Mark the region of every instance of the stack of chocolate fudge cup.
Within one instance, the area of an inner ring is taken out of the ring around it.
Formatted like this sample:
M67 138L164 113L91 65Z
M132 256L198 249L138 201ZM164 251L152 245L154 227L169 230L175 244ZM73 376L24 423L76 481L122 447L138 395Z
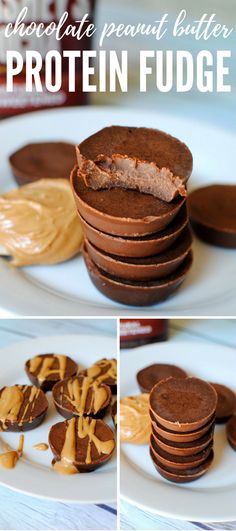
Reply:
M83 253L88 272L94 285L106 296L120 303L137 306L151 305L166 299L178 288L185 278L192 263L191 239L186 204L186 183L192 171L192 155L186 145L170 135L153 129L112 126L101 130L84 141L77 148L78 165L72 171L71 182L75 200L85 237L85 241Z
M213 441L217 400L217 394L214 388L208 383L197 378L170 378L158 382L153 388L150 394L150 416L152 429L150 443L150 455L156 469L165 479L178 483L190 482L197 479L207 472L213 460L214 455L213 448Z

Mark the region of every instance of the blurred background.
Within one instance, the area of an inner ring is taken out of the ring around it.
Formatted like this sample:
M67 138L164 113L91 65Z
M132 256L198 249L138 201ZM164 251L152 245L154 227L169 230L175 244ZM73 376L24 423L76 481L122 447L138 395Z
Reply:
M235 131L236 105L236 70L235 66L236 52L236 7L235 0L198 0L198 2L191 0L181 2L177 0L131 0L121 0L117 2L106 0L97 0L96 19L98 27L102 27L105 22L114 21L115 23L134 24L141 22L148 24L160 19L164 13L168 13L170 23L176 19L181 9L186 9L187 13L186 24L198 19L206 12L209 16L214 12L218 22L235 28L227 40L220 37L216 39L212 38L207 41L200 40L196 41L193 36L174 38L169 34L160 41L156 41L154 37L142 37L116 39L111 37L104 42L104 49L128 49L130 62L129 73L129 92L125 94L92 94L92 102L98 104L114 104L172 114L209 122L211 125L224 127ZM232 54L230 83L232 87L231 93L199 93L194 86L190 93L177 93L173 90L168 93L159 93L155 88L155 79L150 79L148 92L140 94L138 90L139 68L138 61L140 49L174 49L189 50L194 56L200 50L205 48L213 53L218 49L230 49Z

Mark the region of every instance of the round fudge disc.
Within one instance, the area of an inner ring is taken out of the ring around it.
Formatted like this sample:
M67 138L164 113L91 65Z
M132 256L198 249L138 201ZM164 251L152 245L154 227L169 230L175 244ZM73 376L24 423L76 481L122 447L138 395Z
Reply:
M55 354L41 354L34 357L28 360L25 365L25 369L28 376L31 382L45 391L50 391L57 382L69 377L77 375L78 366L72 359L65 355Z
M149 393L155 384L162 380L167 378L171 376L177 378L185 378L188 374L183 370L175 365L167 364L160 364L156 363L144 368L138 372L136 378L141 391L141 392L145 393Z
M184 200L179 196L169 204L150 195L131 190L117 189L95 191L83 185L83 179L77 177L77 167L72 177L72 184L78 209L85 220L98 229L111 234L122 235L137 235L146 234L160 230L166 226L177 213ZM83 141L79 146L80 152L85 158L93 161L101 154L109 157L114 154L118 154L157 164L161 168L168 168L186 182L192 171L192 155L187 146L175 138L161 131L149 128L112 126L104 128Z
M87 240L100 250L102 252L119 256L123 258L144 258L162 254L165 251L171 247L183 234L183 232L187 226L188 222L186 206L184 206L170 225L165 229L159 232L146 236L135 237L137 238L115 236L98 230L91 225L89 225L80 215L80 219L84 234Z
M89 417L82 417L73 417L72 419L58 423L52 426L49 433L49 443L55 458L55 468L64 473L72 473L77 471L84 472L89 472L99 467L107 461L111 456L115 448L114 434L110 427L103 421L99 419L93 419Z
M232 448L236 451L236 415L233 415L229 420L226 425L226 432L228 441Z
M163 450L173 455L178 456L192 456L199 453L204 450L210 445L213 444L213 438L214 430L212 426L206 434L197 440L189 442L174 442L165 439L153 430L152 434L158 446Z
M153 414L158 423L170 430L181 432L190 432L198 429L205 425L215 413L217 402L217 394L214 388L208 383L202 380L192 377L179 379L171 377L156 384L153 388L150 395L150 406Z
M201 188L192 192L188 198L188 203L190 220L193 228L199 238L211 244L218 246L230 248L236 248L236 219L235 215L236 189L236 185L213 185Z
M54 386L52 391L53 399L56 408L61 415L66 418L70 418L74 415L79 415L90 416L98 418L104 415L108 406L109 406L111 399L111 390L107 385L99 384L91 378L81 375L60 381Z
M236 411L236 396L234 392L229 388L221 384L211 383L217 393L217 397L216 420L217 423L222 423L229 419Z
M154 255L150 257L136 258L121 257L104 252L99 249L86 239L85 240L85 245L90 256L94 263L102 270L114 276L128 280L141 281L163 278L169 275L177 269L186 257L190 250L192 241L191 233L188 227L186 227L177 240L174 245L163 253Z
M80 371L79 375L83 375L87 376L99 384L103 383L110 387L112 394L116 394L117 388L117 359L110 359L104 358L97 361L90 367L82 371Z
M121 188L106 190L93 190L85 185L82 178L79 174L76 165L71 173L71 183L76 205L81 218L89 225L100 231L111 235L125 237L136 237L143 236L164 230L175 218L187 200L180 196L174 199L171 203L167 203L151 195L132 190L125 190Z
M35 386L25 385L19 385L17 384L10 387L3 387L0 391L0 427L1 431L11 431L18 432L31 430L37 427L43 421L48 409L48 402L46 397L43 392Z
M155 419L155 418L151 410L149 411L153 430L154 434L159 435L168 441L175 442L190 442L195 441L203 437L209 430L215 422L215 415L211 418L209 422L201 428L192 432L185 433L170 431L162 427Z
M191 175L192 169L192 156L190 151L187 146L176 138L160 130L142 127L110 126L100 130L83 141L79 147L83 156L90 160L94 160L101 154L111 157L115 153L141 159L151 163L154 162L160 167L164 167L169 168L174 174L187 178Z
M160 302L166 299L174 293L184 280L192 264L192 252L190 251L181 266L173 273L164 279L141 282L129 281L112 276L100 270L91 259L85 247L83 248L83 254L90 278L96 288L108 298L125 305L132 306L149 306Z
M197 454L193 455L182 456L178 456L170 454L159 447L156 442L153 436L151 436L151 440L150 445L152 452L155 459L157 463L158 461L161 466L163 465L168 468L179 470L186 470L194 468L202 463L206 460L210 453L212 449L212 444L211 444L203 450Z
M49 178L63 178L68 179L71 171L75 163L75 146L72 144L64 142L42 142L38 143L27 144L12 154L9 158L12 171L18 184L23 185L40 179Z
M193 481L199 478L207 472L212 463L214 456L213 449L205 462L194 468L186 470L177 471L173 469L168 468L163 465L158 464L153 453L150 448L150 454L153 461L155 467L160 474L166 479L173 482L178 483L185 483Z

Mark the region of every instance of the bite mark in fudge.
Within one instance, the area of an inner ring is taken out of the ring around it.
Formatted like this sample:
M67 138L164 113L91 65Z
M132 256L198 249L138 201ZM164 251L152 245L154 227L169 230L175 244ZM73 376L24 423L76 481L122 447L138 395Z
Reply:
M169 168L164 167L159 168L156 163L138 159L139 158L114 153L111 157L101 154L94 161L86 159L80 152L79 145L76 149L79 172L87 186L95 190L117 188L136 190L142 193L146 193L165 201L170 202L179 194L185 198L187 194L185 186L186 179L174 175Z

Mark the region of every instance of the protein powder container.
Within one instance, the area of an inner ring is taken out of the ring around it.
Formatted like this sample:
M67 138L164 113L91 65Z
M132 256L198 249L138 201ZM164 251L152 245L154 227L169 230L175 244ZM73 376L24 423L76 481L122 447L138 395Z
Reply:
M120 319L120 348L129 348L141 346L146 344L160 341L164 341L168 339L168 319Z
M83 104L87 103L86 93L81 91L81 59L76 57L76 91L68 92L68 58L62 58L62 79L61 88L55 92L48 92L43 84L44 75L45 55L52 50L58 50L61 54L65 50L91 50L92 38L85 35L79 40L71 35L62 35L67 26L79 27L79 23L87 13L87 16L82 30L86 29L86 24L92 24L94 15L95 0L0 0L0 117L6 117L24 112L57 107ZM24 61L26 50L32 50L39 52L42 57L42 67L40 74L43 88L43 92L37 92L33 86L33 92L25 92L25 65L19 74L15 76L13 92L6 92L6 50L13 50L21 53ZM56 38L56 33L39 37L33 31L31 36L20 36L19 25L23 22L25 28L33 23L38 27L41 23L45 27L52 23L58 24L65 12L67 13L60 40ZM11 23L11 28L15 29L7 38L5 34L6 26ZM25 15L22 19L20 15L25 8Z

